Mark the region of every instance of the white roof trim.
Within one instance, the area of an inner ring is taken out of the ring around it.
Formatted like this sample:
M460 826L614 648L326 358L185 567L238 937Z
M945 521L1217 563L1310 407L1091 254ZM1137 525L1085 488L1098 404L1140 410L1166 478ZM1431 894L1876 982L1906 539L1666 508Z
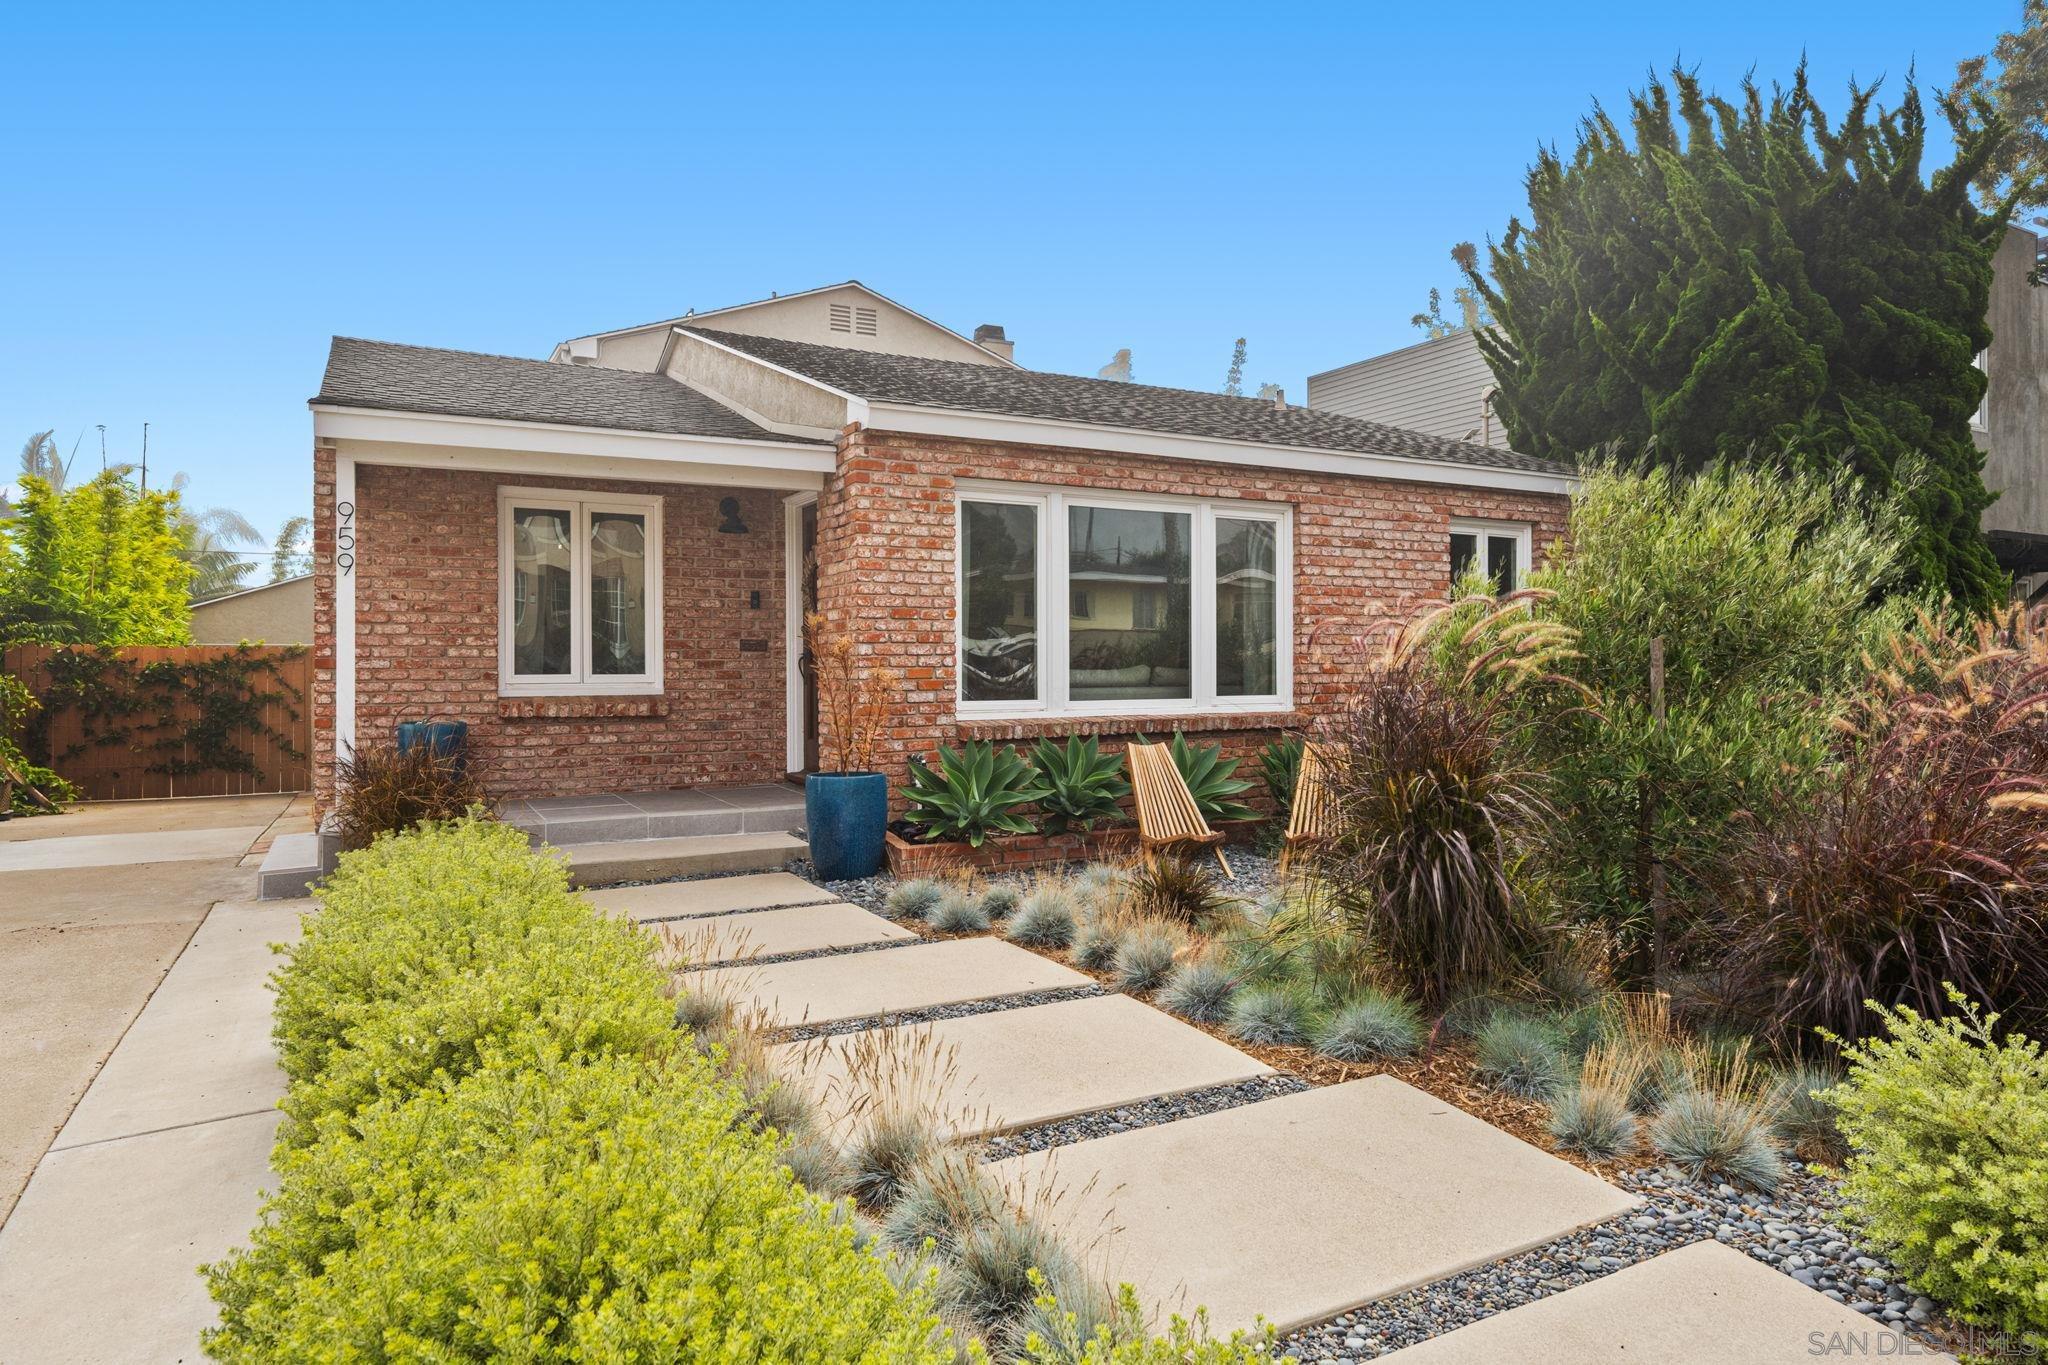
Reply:
M692 325L708 319L840 289L853 288L955 338L967 346L1007 366L1018 368L1015 361L975 342L968 337L867 286L858 280L847 280L810 289L662 320L571 337L557 344L551 351L551 359L575 340L602 340L660 328Z
M687 335L693 341L842 400L848 406L845 422L867 424L869 409L868 400L819 380L708 337L688 327L678 326L670 332L671 345L676 335ZM766 420L721 395L699 386L684 385L711 398L723 405L745 413L752 420L762 423ZM668 352L665 347L663 373L666 373Z
M1040 418L1008 416L871 401L866 424L875 429L983 441L1085 449L1286 470L1509 491L1570 495L1580 486L1577 477L1413 457L1294 447Z
M644 480L798 489L817 488L837 465L834 445L744 440L351 408L313 403L316 441L346 443L358 462Z

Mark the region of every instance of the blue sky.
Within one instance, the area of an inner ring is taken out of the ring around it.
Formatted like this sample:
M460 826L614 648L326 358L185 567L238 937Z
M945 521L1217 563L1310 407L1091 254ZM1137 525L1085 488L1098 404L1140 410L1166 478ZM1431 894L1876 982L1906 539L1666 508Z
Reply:
M147 420L152 472L188 471L196 503L234 505L268 530L310 505L308 412L333 333L539 357L559 338L855 277L958 330L1003 323L1025 365L1090 374L1127 346L1141 382L1220 387L1233 337L1249 337L1248 382L1276 381L1300 399L1306 374L1420 339L1406 319L1453 279L1449 245L1498 233L1522 203L1521 178L1538 142L1568 139L1595 97L1617 108L1649 68L1681 58L1717 88L1786 75L1805 51L1819 91L1837 101L1848 77L1940 84L2019 16L2011 3L1723 3L1714 5L978 6L609 5L10 6L0 25L17 92L0 115L0 158L13 199L0 228L0 459L44 426L96 470L100 422L114 459L134 459Z

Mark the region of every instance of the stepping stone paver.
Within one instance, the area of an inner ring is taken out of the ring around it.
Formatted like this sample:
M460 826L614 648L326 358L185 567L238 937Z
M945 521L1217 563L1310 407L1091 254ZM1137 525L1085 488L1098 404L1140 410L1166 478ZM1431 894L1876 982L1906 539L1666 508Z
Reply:
M1244 1081L1272 1073L1272 1068L1174 1017L1124 995L1108 995L878 1030L901 1044L907 1057L921 1045L950 1055L954 1076L942 1100L942 1124L949 1136L963 1137L1006 1131L1201 1088ZM857 1090L850 1073L857 1050L885 1045L867 1035L840 1036L774 1048L777 1071L796 1078L827 1110L827 1121L841 1125Z
M585 899L605 912L628 916L640 922L780 907L835 902L836 896L789 872L767 872L690 881L597 889L584 892Z
M1645 1365L1788 1365L1820 1359L1952 1359L1920 1345L1735 1250L1706 1240L1661 1255L1592 1282L1513 1309L1394 1353L1389 1359L1409 1365Z
M917 934L860 907L838 901L825 904L695 917L656 923L672 951L692 966L871 944L917 941Z
M767 964L713 968L690 974L691 987L729 992L740 1004L758 1006L771 1026L829 1023L1053 989L1094 985L1091 978L1010 943L991 938L969 938L878 951Z
M735 833L658 838L630 838L618 841L569 844L560 850L568 857L571 884L580 887L606 887L627 882L642 882L701 874L756 872L778 869L807 853L807 843L784 833Z
M1129 1281L1156 1314L1206 1307L1218 1329L1249 1328L1260 1315L1284 1331L1338 1314L1373 1300L1520 1252L1637 1206L1636 1198L1426 1093L1384 1075L991 1163L1021 1200L1054 1199L1054 1218L1074 1248L1106 1271L1109 1282Z

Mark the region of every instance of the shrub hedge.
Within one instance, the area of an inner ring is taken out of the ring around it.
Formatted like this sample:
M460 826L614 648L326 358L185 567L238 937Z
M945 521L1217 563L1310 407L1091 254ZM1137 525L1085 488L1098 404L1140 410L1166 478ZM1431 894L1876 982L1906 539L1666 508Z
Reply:
M921 1288L899 1289L843 1211L805 1193L779 1159L780 1139L751 1123L742 1091L675 1031L645 932L598 916L570 894L560 865L532 853L517 833L473 818L389 839L345 858L303 940L278 973L277 1034L288 1074L287 1119L275 1159L280 1182L247 1249L206 1271L223 1318L203 1343L217 1360L806 1361L940 1362L955 1359Z

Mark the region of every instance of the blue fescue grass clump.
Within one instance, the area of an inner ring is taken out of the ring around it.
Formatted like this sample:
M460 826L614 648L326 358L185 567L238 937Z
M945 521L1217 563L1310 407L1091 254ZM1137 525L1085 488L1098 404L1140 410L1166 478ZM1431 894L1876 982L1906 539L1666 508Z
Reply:
M1156 990L1165 983L1173 971L1177 958L1187 944L1186 936L1165 923L1147 923L1135 927L1123 936L1113 961L1113 968L1118 986L1125 991L1140 993Z
M945 898L945 888L934 879L918 878L900 882L889 891L884 902L884 912L889 918L900 921L923 921Z
M1330 1012L1314 1030L1313 1045L1319 1054L1342 1062L1360 1062L1411 1055L1420 1045L1424 1032L1417 1008L1405 998L1369 988L1356 994Z
M1046 882L1032 889L1022 900L1008 922L1006 932L1011 941L1031 946L1064 948L1072 941L1077 927L1077 912L1073 896L1060 883Z
M1226 1031L1234 1038L1246 1043L1270 1045L1298 1045L1306 1041L1309 1027L1306 1005L1298 992L1284 987L1260 987L1247 988L1235 998L1226 1019Z
M1626 1091L1604 1086L1579 1084L1565 1091L1552 1105L1548 1128L1560 1146L1596 1160L1607 1160L1633 1152L1638 1144L1636 1117L1629 1107Z
M925 921L930 928L944 933L974 933L990 929L990 920L978 900L962 890L948 890L926 914Z
M1211 956L1183 963L1177 967L1155 997L1157 1003L1168 1011L1197 1023L1217 1023L1227 1016L1240 983L1226 965Z
M1474 1040L1476 1070L1483 1081L1505 1093L1542 1101L1559 1093L1568 1081L1571 1067L1560 1037L1550 1021L1511 1011L1498 1011L1479 1030Z
M1071 941L1070 956L1075 965L1085 970L1107 972L1113 968L1129 927L1102 915L1091 915L1079 925Z
M1785 1173L1784 1161L1769 1138L1770 1122L1762 1108L1740 1095L1688 1088L1671 1096L1650 1123L1650 1138L1657 1151L1695 1181L1717 1178L1750 1186L1767 1193L1775 1190Z
M996 882L989 885L982 891L978 903L983 914L993 923L1007 920L1015 911L1022 897L1021 891L1015 884L1007 882Z

